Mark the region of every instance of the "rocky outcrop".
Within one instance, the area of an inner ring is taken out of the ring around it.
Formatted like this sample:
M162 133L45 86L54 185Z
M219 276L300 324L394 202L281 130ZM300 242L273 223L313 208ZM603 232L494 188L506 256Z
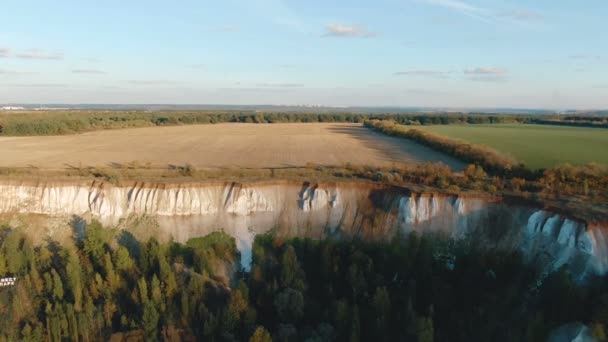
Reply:
M487 198L438 194L416 193L406 189L363 183L316 184L283 182L244 184L230 183L176 185L137 183L126 186L117 186L96 182L88 184L32 184L7 182L0 184L0 214L39 214L57 217L74 215L89 218L96 218L108 225L117 225L123 220L133 217L152 217L159 225L161 230L179 241L185 241L192 237L205 235L214 230L223 230L235 237L242 256L243 266L249 266L251 259L251 246L255 235L273 229L284 235L318 238L326 236L357 237L368 239L385 239L397 234L437 232L459 239L471 239L491 248L519 249L530 262L540 263L548 272L565 265L581 277L591 274L605 274L608 270L608 243L604 229L563 215L524 205L507 203L499 198Z

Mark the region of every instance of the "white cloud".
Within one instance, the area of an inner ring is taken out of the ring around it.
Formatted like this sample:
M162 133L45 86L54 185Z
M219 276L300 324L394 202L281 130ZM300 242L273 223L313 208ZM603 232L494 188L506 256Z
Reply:
M30 49L23 52L15 54L15 57L23 59L31 59L52 60L62 60L64 57L62 53L50 53L40 49Z
M496 67L478 67L474 68L471 68L463 70L465 74L474 75L502 75L506 74L508 70L506 68Z
M570 59L581 60L602 59L600 58L602 57L598 55L588 54L575 54L569 56Z
M483 82L498 83L502 83L506 81L506 78L502 76L490 75L487 75L483 76L475 76L466 78L467 80L477 82Z
M512 10L508 11L500 12L498 15L502 17L510 18L523 21L529 20L529 21L542 19L542 15L536 12L528 10Z
M105 72L101 70L93 69L76 69L72 70L72 73L79 74L105 74Z
M473 68L466 69L462 72L469 77L465 78L470 81L481 82L501 83L506 81L506 76L508 69L500 67L477 67Z
M20 75L33 74L33 72L20 71L12 70L0 69L0 75Z
M29 88L27 87L42 88L62 88L67 86L66 84L50 83L37 83L33 84L13 84L9 86L16 87L24 87Z
M463 1L455 0L418 0L428 4L446 8L459 13L466 16L488 23L492 21L492 12L489 10L484 8L469 4Z
M453 72L451 71L429 70L410 70L408 71L402 71L396 72L392 75L399 76L419 76L426 77L447 78Z
M151 86L160 85L173 85L180 84L180 82L169 80L127 80L126 82L132 85L153 85Z
M304 86L303 84L293 83L260 83L256 84L257 87L270 88L299 88Z
M5 47L0 47L0 58L2 58L9 57L10 53L10 49Z
M375 33L371 32L366 28L362 26L358 25L351 25L335 23L325 25L325 32L324 36L329 37L355 38L361 38L372 37L376 35Z
M492 9L471 4L467 2L459 0L416 0L416 1L444 8L489 24L496 24L500 23L513 24L525 27L530 27L529 22L542 19L542 16L538 13L529 10L523 9L500 10Z

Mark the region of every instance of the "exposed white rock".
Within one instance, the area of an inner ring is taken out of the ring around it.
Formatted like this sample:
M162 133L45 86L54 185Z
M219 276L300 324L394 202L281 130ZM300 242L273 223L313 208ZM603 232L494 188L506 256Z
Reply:
M530 217L528 221L527 227L525 232L530 236L532 236L537 233L541 232L543 226L547 218L548 213L544 211L540 210L535 212L530 216Z
M578 235L579 224L577 222L567 219L563 223L560 229L557 242L560 244L566 245L570 248L574 248L576 244L576 239Z
M156 218L162 231L180 241L221 229L233 235L242 254L243 267L249 267L251 260L251 245L256 234L279 228L283 233L302 236L319 237L329 233L360 236L366 238L387 238L398 232L442 232L455 238L464 238L472 234L483 236L489 231L502 232L496 244L504 247L522 250L530 262L540 262L551 269L572 264L582 269L573 270L581 274L604 274L608 272L608 239L604 230L599 228L590 229L580 222L551 212L473 198L436 195L403 194L371 188L337 185L265 184L244 185L231 183L207 185L185 185L175 186L135 184L127 187L104 184L60 185L44 184L33 185L0 183L0 214L41 214L56 217L76 216L97 218L110 226L132 216L147 216ZM496 240L497 234L487 234Z

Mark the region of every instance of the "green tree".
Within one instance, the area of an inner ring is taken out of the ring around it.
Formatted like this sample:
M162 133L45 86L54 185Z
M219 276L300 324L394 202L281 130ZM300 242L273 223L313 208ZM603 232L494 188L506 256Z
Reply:
M390 309L390 299L388 291L385 287L377 287L372 300L372 306L376 320L375 324L376 336L381 339L384 340L388 339L388 334L386 333L389 329Z
M351 324L350 328L349 341L352 342L357 342L361 340L361 323L360 318L359 309L357 305L355 305L352 312L351 317Z
M306 288L305 281L305 275L298 261L297 255L295 250L293 246L288 245L285 251L282 256L281 263L281 286L285 288L291 288L297 290L302 291Z
M295 321L299 319L303 314L304 306L304 298L301 292L295 289L287 288L281 292L277 295L274 301L274 305L276 310L278 314L279 319L284 322L290 323Z
M1 250L0 253L0 276L4 276L7 272L8 271L5 258Z
M434 331L433 322L432 318L428 317L418 317L417 322L416 320L417 340L419 342L433 342L434 336Z
M158 338L158 325L160 316L157 310L152 302L148 302L144 307L142 318L142 324L147 341L156 341Z
M64 296L64 290L63 283L60 276L59 275L54 268L51 271L53 282L53 297L59 301L63 300Z
M86 227L86 236L83 242L84 250L87 254L89 254L93 261L98 264L101 265L105 252L105 247L109 239L109 234L107 230L103 228L103 227L99 221L94 220Z
M151 297L153 301L157 307L161 306L161 305L163 301L161 288L160 283L160 281L156 275L157 274L154 274L152 279L151 286Z
M249 342L272 342L272 338L269 332L262 326L258 326L252 336L250 337Z
M144 305L148 303L149 299L148 288L147 283L144 277L141 277L138 282L138 286L140 299L140 303Z
M117 251L116 254L115 259L116 269L120 272L127 271L131 270L134 266L134 263L127 248L123 247L125 246L120 246Z
M78 257L75 253L70 253L68 256L68 260L66 266L66 272L68 287L72 294L74 301L74 306L76 311L80 311L82 306L82 293L83 289L82 285L81 268Z

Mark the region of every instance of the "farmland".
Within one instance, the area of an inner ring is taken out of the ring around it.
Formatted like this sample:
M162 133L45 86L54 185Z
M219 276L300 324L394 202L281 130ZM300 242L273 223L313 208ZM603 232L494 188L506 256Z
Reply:
M316 123L266 124L227 123L223 124L156 127L98 131L75 135L20 137L0 137L0 167L32 167L56 169L85 166L102 167L117 167L135 161L155 167L190 164L202 168L216 168L235 167L250 168L273 167L297 167L311 163L323 165L342 165L348 163L355 165L386 166L402 163L411 164L441 161L455 168L463 168L463 163L411 141L383 135L372 131L357 124Z
M545 125L500 124L496 125L456 125L434 126L419 126L418 128L449 137L463 140L473 144L486 145L512 157L532 168L547 168L566 163L581 165L593 162L608 164L608 130L600 128L587 128Z

